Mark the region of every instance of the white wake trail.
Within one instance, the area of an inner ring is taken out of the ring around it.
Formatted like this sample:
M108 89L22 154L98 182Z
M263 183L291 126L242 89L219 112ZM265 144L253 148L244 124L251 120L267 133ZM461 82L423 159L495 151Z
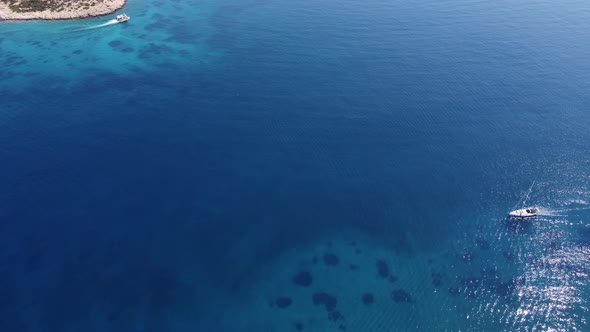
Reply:
M574 212L579 211L590 210L590 207L570 208L559 208L555 209L540 207L538 207L538 211L537 215L542 216L559 217L563 217L567 216L568 212Z
M558 217L564 217L565 215L560 214L567 211L562 211L555 209L540 207L536 208L538 209L537 215L541 216Z
M84 31L89 30L96 29L112 25L117 24L120 22L115 19L112 19L104 23L88 27L72 30L73 32L78 31Z

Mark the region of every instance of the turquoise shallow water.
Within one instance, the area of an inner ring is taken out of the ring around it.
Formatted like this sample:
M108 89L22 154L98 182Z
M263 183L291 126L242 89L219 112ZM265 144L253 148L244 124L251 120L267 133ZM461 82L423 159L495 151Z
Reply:
M588 331L590 254L589 94L590 70L588 40L590 6L580 1L561 2L389 1L269 1L227 0L216 2L131 0L125 10L132 18L128 24L89 29L110 19L106 17L73 22L0 22L0 331L521 331ZM543 215L527 222L513 222L504 218L535 180L529 202L540 207Z

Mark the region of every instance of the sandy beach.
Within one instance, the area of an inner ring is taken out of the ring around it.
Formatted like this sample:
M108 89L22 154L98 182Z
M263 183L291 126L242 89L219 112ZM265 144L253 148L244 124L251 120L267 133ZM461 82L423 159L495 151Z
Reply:
M62 20L101 16L110 14L120 9L125 6L127 0L93 0L88 2L74 1L65 1L50 3L53 8L49 8L49 1L47 6L42 6L38 9L31 9L24 0L15 0L12 2L9 0L0 0L0 20ZM20 10L13 10L16 8L23 8Z

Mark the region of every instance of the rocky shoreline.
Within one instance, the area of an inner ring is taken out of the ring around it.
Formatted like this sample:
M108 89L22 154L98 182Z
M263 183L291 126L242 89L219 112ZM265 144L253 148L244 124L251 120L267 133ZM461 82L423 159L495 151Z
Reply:
M126 5L127 0L88 0L88 2L69 0L64 0L60 2L46 0L36 1L33 3L37 7L32 7L29 0L0 0L0 21L13 20L65 20L105 16L113 13L122 8Z

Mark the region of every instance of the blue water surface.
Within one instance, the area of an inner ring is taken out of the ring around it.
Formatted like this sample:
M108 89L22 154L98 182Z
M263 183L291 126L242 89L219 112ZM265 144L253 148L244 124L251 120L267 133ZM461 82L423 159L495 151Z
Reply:
M235 0L130 0L125 10L132 18L128 23L94 29L110 17L60 22L0 22L0 331L407 331L586 331L590 329L590 45L590 4L577 0L558 2L539 0L481 2L466 0L367 1ZM541 208L542 215L530 221L506 220L506 216L533 183L529 203ZM308 271L314 280L307 287L293 277ZM320 293L336 297L335 309L324 304ZM379 261L387 261L389 279L380 277ZM371 305L360 301L366 290L376 299Z

